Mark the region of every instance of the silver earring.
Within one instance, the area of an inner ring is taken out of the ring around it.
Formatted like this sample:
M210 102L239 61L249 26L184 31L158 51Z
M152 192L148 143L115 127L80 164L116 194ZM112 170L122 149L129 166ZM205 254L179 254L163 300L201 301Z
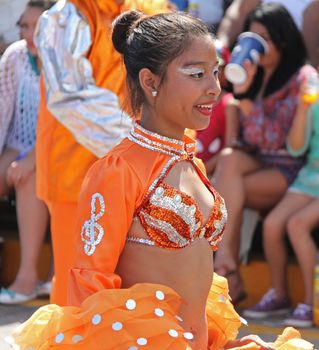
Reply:
M158 92L155 90L154 90L151 92L153 97L156 97Z

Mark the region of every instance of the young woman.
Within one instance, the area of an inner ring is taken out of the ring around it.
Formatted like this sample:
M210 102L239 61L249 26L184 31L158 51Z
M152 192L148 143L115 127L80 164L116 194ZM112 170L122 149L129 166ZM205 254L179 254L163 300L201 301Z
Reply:
M17 215L20 239L21 259L19 270L14 281L7 289L2 288L0 294L0 303L13 304L24 302L37 297L38 284L37 264L48 222L48 212L45 204L36 197L35 184L35 157L34 150L36 138L36 129L39 101L39 62L36 49L33 40L33 35L39 16L55 2L49 1L30 0L17 23L20 29L21 40L10 45L3 55L0 62L0 192L0 196L6 195L13 189L15 190Z
M230 293L235 303L240 301L245 295L239 271L239 250L241 218L244 207L265 211L271 209L282 197L304 163L304 157L295 158L290 155L286 147L286 137L293 121L298 103L298 97L301 81L314 72L314 68L305 65L306 51L301 35L288 12L280 4L270 3L260 5L247 19L246 30L259 34L268 44L268 51L261 58L258 65L251 63L247 61L245 65L248 75L247 81L243 85L234 85L234 96L239 101L240 119L242 138L245 149L231 148L226 148L219 157L215 175L216 187L222 194L227 205L229 215L225 237L216 256L215 263L216 271L222 275L227 276L230 288Z
M215 276L213 287L213 253L221 239L226 219L226 211L224 201L209 183L203 171L203 165L194 156L194 141L185 135L185 128L202 129L208 125L211 112L220 92L217 58L213 39L203 23L184 14L175 13L145 16L134 10L120 16L114 24L113 37L114 46L124 57L133 113L141 116L128 137L91 167L84 182L79 203L77 258L71 273L69 292L70 307L63 308L53 305L40 309L17 333L15 342L23 348L42 349L69 348L73 346L77 349L141 349L220 349L226 344L236 346L250 342L263 349L271 347L257 338L248 338L232 343L227 342L235 338L241 321L229 302L225 279Z

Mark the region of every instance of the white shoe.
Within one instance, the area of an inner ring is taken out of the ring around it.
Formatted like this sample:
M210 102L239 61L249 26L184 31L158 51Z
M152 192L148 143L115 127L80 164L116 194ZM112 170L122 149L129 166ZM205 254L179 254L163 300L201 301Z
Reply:
M35 299L36 299L37 295L36 290L29 294L24 294L13 291L9 289L3 288L1 288L0 295L0 304L12 305L19 304Z
M46 281L48 282L41 282L38 284L37 291L37 296L41 298L46 298L50 296L51 291L52 287L52 282L50 281Z

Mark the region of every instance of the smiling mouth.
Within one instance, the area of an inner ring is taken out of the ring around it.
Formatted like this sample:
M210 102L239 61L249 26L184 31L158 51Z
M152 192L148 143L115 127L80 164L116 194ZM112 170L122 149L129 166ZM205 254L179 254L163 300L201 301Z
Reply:
M215 104L199 104L194 107L202 114L206 116L210 116L212 112L213 108Z

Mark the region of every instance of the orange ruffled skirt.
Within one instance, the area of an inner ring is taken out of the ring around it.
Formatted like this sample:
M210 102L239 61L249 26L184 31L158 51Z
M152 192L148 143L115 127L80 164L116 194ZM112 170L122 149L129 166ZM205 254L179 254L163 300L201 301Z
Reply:
M191 349L191 340L193 335L182 328L182 322L178 315L178 311L182 301L181 297L172 289L163 285L149 284L137 284L128 289L113 289L99 291L85 300L80 307L60 307L52 304L43 307L34 313L32 317L15 330L13 337L20 350L39 350L54 349L65 350L69 349L80 350L134 350L141 349L164 350L182 350ZM209 333L209 350L221 349L228 341L236 338L241 321L230 301L226 279L215 274L214 279L207 302L207 314ZM255 344L250 350L260 348Z

